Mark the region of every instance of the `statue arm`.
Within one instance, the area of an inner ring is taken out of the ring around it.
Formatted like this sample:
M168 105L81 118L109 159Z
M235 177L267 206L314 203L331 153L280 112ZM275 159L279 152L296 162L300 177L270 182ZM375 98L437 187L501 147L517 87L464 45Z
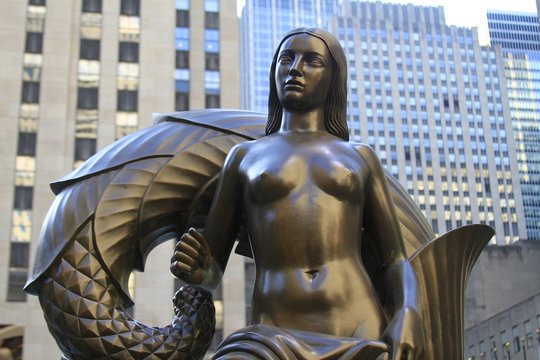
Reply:
M212 256L222 272L224 271L237 235L242 215L242 194L240 176L240 164L245 153L246 143L235 145L228 155L221 173L221 176L208 217L205 227L205 237L208 242Z
M204 287L212 289L218 286L220 282L237 235L241 217L241 209L242 205L239 166L245 152L245 144L239 144L232 149L226 159L222 170L218 186L205 225L204 236L192 228L187 233L183 234L176 246L175 252L171 260L171 271L174 275L191 284L199 284Z
M393 316L382 337L392 347L392 359L400 359L404 353L410 352L416 360L421 353L424 344L418 284L416 276L406 256L399 223L382 166L377 156L369 146L359 145L359 152L367 163L370 171L370 179L367 186L363 224L364 228L370 234L376 250L382 262L382 267L384 271L384 280L385 294L391 305Z

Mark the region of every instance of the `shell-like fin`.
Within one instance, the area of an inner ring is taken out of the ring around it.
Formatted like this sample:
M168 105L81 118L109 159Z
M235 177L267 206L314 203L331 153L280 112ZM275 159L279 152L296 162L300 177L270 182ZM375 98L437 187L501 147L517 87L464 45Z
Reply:
M456 360L463 359L464 313L464 299L467 282L474 265L482 250L494 234L493 229L485 225L469 225L451 231L425 244L414 253L410 258L411 263L417 275L419 283L421 303L425 332L428 338L426 344L426 360Z

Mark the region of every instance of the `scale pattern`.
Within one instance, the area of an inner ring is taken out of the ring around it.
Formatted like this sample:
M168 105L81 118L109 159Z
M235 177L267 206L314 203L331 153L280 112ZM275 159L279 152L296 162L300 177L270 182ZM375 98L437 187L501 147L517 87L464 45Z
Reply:
M175 316L171 324L161 328L148 326L133 319L125 310L115 285L102 266L92 243L90 233L91 223L90 221L65 249L62 256L56 260L52 267L48 278L44 280L42 291L39 296L49 328L65 356L70 359L201 359L213 337L215 321L215 313L211 294L198 287L185 286L178 291L173 299Z

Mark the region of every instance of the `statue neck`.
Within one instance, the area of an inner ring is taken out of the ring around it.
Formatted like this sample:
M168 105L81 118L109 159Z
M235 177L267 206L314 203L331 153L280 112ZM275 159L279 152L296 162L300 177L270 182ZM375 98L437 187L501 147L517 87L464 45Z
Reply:
M281 123L280 132L293 131L303 132L326 131L324 115L324 107L319 107L314 109L306 111L291 111L284 109Z

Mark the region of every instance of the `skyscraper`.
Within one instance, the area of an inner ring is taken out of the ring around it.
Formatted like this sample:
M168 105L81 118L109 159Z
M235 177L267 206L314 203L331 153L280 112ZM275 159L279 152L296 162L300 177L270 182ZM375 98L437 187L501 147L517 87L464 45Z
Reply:
M339 36L349 60L349 123L353 137L373 146L390 172L399 179L423 210L436 232L442 233L466 224L485 223L495 228L498 244L507 244L525 237L524 225L521 214L521 194L517 176L510 115L504 80L504 71L500 47L479 47L476 31L445 25L443 8L395 5L379 3L343 1L342 15L330 22L330 29Z
M523 203L528 239L540 240L540 25L536 14L515 13L490 11L487 15L491 43L500 45L503 50L504 66L515 142L521 188L523 196Z
M242 106L246 109L263 112L267 112L268 90L268 73L275 48L285 33L297 27L326 27L327 19L338 11L338 0L328 0L247 0L242 12L241 28L242 56L241 76L242 82Z
M24 329L24 357L30 359L59 359L59 352L48 332L36 297L26 295L22 290L31 265L42 220L53 199L48 183L63 176L98 150L120 137L152 123L152 113L220 106L234 108L240 107L238 67L239 60L236 0L159 0L148 2L137 0L81 0L75 1L7 0L0 16L0 30L5 40L0 51L1 80L4 85L0 91L2 160L1 201L0 238L0 325L17 325ZM164 325L171 321L174 280L167 269L173 246L169 243L157 248L150 256L146 272L133 278L135 318L156 325ZM220 297L230 297L231 301L218 300L217 309L223 311L234 305L242 309L218 323L218 332L244 325L243 298L234 287L243 277L243 263L228 269L228 277L240 277L239 281L226 279Z

